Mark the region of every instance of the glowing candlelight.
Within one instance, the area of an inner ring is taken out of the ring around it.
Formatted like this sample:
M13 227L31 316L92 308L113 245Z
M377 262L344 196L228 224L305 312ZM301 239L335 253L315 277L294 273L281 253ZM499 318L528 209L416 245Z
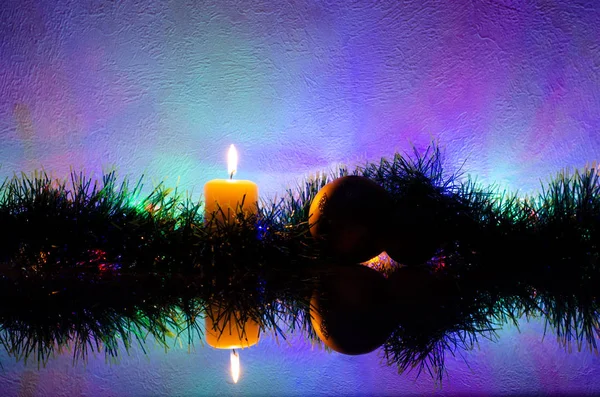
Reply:
M232 216L235 215L236 211L241 210L247 214L253 214L257 212L258 194L258 187L254 182L247 180L234 180L233 176L237 171L238 154L233 144L231 145L228 152L228 171L229 179L215 179L208 182L204 185L205 208L205 220L210 220L212 216L223 222L230 221Z
M237 383L239 379L240 369L240 361L239 354L233 349L230 355L230 361L231 373L232 379L234 383Z
M228 173L230 176L230 180L233 176L237 170L238 157L236 148L232 143L228 151Z

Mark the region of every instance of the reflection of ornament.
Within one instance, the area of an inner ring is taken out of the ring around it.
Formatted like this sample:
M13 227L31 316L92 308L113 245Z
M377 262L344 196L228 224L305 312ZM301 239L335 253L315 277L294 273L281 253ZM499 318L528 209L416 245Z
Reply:
M318 336L329 348L340 353L351 355L365 354L373 351L383 344L392 332L394 324L389 312L388 281L378 272L365 266L354 265L352 266L338 267L323 277L311 300L311 322Z
M387 192L375 182L365 177L357 176L346 176L337 179L324 186L316 195L310 207L309 214L310 231L313 237L317 238L324 242L326 247L341 259L352 263L366 261L378 255L384 250L387 220L386 218L391 210L391 200Z

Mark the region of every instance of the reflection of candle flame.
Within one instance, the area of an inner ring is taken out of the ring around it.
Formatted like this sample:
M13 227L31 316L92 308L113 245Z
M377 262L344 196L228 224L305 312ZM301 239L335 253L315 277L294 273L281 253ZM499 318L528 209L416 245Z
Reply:
M234 383L237 383L239 379L240 367L240 361L239 354L233 349L230 356L231 369L231 373L232 377Z
M229 149L228 154L228 173L230 176L231 179L237 170L237 166L238 158L237 151L234 145L232 144Z

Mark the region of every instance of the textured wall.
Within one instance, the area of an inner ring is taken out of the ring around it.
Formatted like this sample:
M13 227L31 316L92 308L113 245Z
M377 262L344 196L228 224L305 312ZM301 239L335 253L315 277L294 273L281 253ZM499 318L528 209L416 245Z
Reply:
M564 167L578 167L600 158L600 4L597 0L345 1L293 0L289 1L77 0L0 0L0 176L41 168L64 177L71 167L96 173L113 166L123 175L147 174L149 181L176 184L198 196L205 181L225 174L224 157L229 143L237 144L241 157L239 177L255 180L267 198L304 175L339 163L353 164L439 140L451 165L464 164L463 170L485 181L528 192L538 189L539 182ZM0 371L0 389L31 394L160 394L233 393L314 394L320 391L340 393L434 392L433 384L426 377L416 382L381 365L376 356L353 358L314 352L302 344L290 349L267 341L243 355L247 368L243 381L235 387L220 380L227 357L204 348L189 356L183 348L164 356L154 351L147 360L138 350L116 367L105 365L102 357L85 366L72 367L67 357L59 358L45 370L24 369L3 359L4 372ZM549 339L541 345L541 329L537 323L519 335L512 328L502 333L500 342L467 356L470 367L451 359L450 380L440 393L461 393L468 389L479 393L600 391L597 357L587 354L565 354ZM273 372L282 370L288 377L274 379Z

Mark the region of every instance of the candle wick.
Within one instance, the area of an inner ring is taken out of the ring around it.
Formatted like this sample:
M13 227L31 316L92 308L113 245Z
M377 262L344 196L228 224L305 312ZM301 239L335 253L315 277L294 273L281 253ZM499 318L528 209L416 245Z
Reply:
M230 180L233 178L234 172L233 170L230 174Z

